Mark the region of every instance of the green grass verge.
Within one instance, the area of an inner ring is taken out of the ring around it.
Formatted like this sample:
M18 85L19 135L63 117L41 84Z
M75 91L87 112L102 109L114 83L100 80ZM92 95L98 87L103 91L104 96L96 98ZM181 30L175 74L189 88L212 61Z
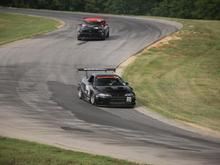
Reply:
M45 33L55 30L60 23L54 20L41 17L37 17L25 15L18 14L4 13L0 13L0 45L17 40L23 39L26 38L31 37L38 34Z
M0 137L0 164L3 165L135 165L135 163L128 162L123 160L120 160L102 156L97 156L83 153L79 152L75 152L45 145L25 141L6 138Z
M125 71L123 77L128 80L133 87L137 94L137 98L140 104L144 105L151 108L151 110L158 112L168 117L192 123L220 131L220 21L181 20L176 18L175 21L181 22L184 26L181 31L173 35L182 39L171 41L167 44L152 48L145 52L136 59L134 63L130 64Z

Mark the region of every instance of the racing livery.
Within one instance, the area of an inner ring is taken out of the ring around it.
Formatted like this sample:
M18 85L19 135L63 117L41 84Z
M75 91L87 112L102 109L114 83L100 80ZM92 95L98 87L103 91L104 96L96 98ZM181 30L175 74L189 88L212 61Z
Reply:
M97 39L105 40L105 39L109 37L109 27L105 20L101 17L92 17L88 18L84 18L83 20L83 23L79 24L79 26L77 32L77 39L80 40Z
M128 107L134 107L136 101L135 94L130 86L128 86L128 83L123 81L122 78L117 75L113 73L107 73L107 71L111 71L116 70L111 68L97 69L93 69L79 68L78 71L96 71L96 72L94 72L90 75L83 78L79 84L78 89L78 97L85 100L89 101L91 104L96 105L110 105ZM97 73L97 70L98 71L106 71L103 73Z

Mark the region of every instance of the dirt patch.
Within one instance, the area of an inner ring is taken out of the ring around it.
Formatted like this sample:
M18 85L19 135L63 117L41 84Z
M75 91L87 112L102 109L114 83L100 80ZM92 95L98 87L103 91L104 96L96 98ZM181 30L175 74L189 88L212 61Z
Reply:
M49 18L59 22L59 25L56 27L59 29L65 26L66 23L64 21L54 18Z
M169 45L170 43L170 41L181 40L180 36L179 38L175 33L174 35L168 36L164 38L158 42L150 46L148 49L151 48L160 48L164 46L165 45Z

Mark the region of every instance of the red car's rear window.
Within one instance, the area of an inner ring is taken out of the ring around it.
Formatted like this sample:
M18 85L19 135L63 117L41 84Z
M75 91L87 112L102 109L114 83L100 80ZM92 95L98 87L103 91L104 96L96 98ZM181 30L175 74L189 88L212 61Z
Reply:
M105 21L101 18L85 18L84 21L89 22L100 22Z

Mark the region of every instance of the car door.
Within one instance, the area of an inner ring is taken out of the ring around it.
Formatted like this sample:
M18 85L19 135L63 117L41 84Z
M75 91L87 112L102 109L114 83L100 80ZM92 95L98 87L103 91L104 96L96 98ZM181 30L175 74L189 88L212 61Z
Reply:
M85 94L89 99L91 95L91 92L93 92L93 87L94 79L94 75L91 75L87 80L87 82L85 84Z
M86 84L85 78L84 77L80 83L79 87L82 92L84 97L86 96L87 97Z

